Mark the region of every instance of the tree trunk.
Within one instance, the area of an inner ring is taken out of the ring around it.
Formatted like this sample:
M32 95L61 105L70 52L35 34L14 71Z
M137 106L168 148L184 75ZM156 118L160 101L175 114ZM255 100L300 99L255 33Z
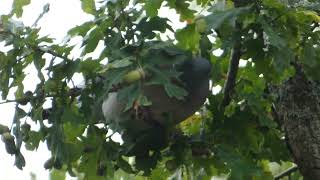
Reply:
M320 180L320 84L309 80L308 79L302 69L302 67L297 65L296 68L296 74L276 90L279 98L276 104L276 110L279 117L279 121L286 135L288 145L291 151L296 164L298 165L300 171L304 177L304 179L311 180Z

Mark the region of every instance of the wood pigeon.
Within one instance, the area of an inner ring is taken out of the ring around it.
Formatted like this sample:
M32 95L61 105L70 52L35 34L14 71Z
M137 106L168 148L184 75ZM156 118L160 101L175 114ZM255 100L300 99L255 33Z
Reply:
M125 105L117 100L117 92L113 92L109 93L107 98L104 101L102 105L102 110L107 123L113 130L119 127L125 127L135 131L144 130L156 125L162 126L175 125L186 119L197 111L204 103L209 93L209 77L211 69L211 65L209 61L203 58L198 57L191 60L190 59L166 68L176 68L177 71L181 72L180 79L183 84L183 88L189 93L182 101L168 96L163 86L161 85L145 85L143 88L143 93L152 103L152 105L148 106L143 110L145 118L136 118L136 113L133 109L128 112L124 112Z

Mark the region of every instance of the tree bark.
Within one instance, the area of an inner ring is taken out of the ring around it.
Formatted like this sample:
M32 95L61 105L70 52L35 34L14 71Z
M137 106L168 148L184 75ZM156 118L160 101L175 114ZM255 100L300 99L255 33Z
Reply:
M276 103L276 110L279 117L279 121L286 135L288 146L296 163L298 166L301 173L304 177L304 179L311 180L316 180L320 179L320 83L309 80L303 71L302 67L296 64L296 74L282 85L275 90L278 95L278 99Z

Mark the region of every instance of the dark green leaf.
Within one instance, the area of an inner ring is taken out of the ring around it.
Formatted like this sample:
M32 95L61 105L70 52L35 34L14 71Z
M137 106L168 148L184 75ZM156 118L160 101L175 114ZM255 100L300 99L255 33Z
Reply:
M167 94L168 94L169 97L174 97L180 100L183 100L184 98L188 93L187 91L179 86L169 83L168 84L164 84L166 85L164 86Z
M124 111L126 111L133 107L134 103L138 98L140 95L141 91L138 85L137 84L133 84L129 86L122 89L118 92L118 98L120 102L125 102L126 104Z
M102 68L102 65L98 62L100 61L94 60L93 60L90 58L80 62L79 68L79 72L83 73L83 74L85 77L93 75L96 75L98 71Z
M83 23L82 25L77 26L73 28L68 31L68 34L72 36L76 36L78 35L84 37L87 33L94 25L94 23L92 22L85 22L87 23Z
M154 31L158 31L163 33L167 30L165 29L171 29L171 27L167 24L168 20L167 18L161 18L157 16L156 16L152 18L143 18L139 23L137 26L137 30L141 31L141 35L149 39L153 39L156 35Z
M99 42L99 41L103 39L103 31L102 33L101 28L97 27L91 31L90 34L86 35L84 38L84 43L81 45L85 45L85 47L82 53L82 55L84 55L88 53L93 52L96 48Z
M125 160L121 157L119 157L117 161L117 163L120 168L128 173L132 173L134 172L130 164Z
M168 0L168 6L172 8L176 9L177 13L179 13L181 16L181 20L192 20L196 11L193 10L189 8L191 2L189 0L185 1L175 0Z
M268 23L263 21L263 23L262 23L264 31L268 37L267 38L267 39L270 43L272 45L279 48L280 49L284 48L287 45L284 39L280 37L278 32L274 30L273 29Z
M22 154L20 152L16 154L15 157L15 163L14 163L16 167L20 169L21 170L22 170L26 163L24 158Z
M172 83L172 79L178 77L179 77L180 73L176 71L172 68L164 68L159 70L152 67L149 67L149 68L154 74L152 78L147 84L148 85L155 85L153 84L161 85L165 88L166 92L167 93L169 97L174 97L180 100L184 99L184 97L188 94L186 90L183 88L179 86Z
M239 16L247 12L248 12L249 8L247 7L243 7L241 8L235 8L223 11L216 11L209 15L205 17L205 19L207 22L208 28L211 29L219 29L220 27L223 23L227 23L233 26L235 25L235 21L237 18Z
M28 133L29 137L29 138L25 145L26 149L31 151L32 150L36 150L38 147L40 142L44 137L41 136L43 135L39 132L33 131L31 131Z

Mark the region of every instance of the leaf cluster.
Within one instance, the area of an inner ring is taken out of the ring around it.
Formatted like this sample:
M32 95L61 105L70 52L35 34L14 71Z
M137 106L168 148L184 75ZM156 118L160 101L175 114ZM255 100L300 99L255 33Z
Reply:
M69 172L73 177L83 173L86 179L99 179L123 177L142 179L145 175L153 179L180 178L195 177L201 179L209 179L215 176L223 176L230 179L271 179L270 162L292 161L286 148L281 128L276 123L277 117L273 116L272 105L278 95L270 93L269 88L280 84L295 74L293 64L298 63L302 65L311 81L319 80L320 75L318 70L320 66L319 53L319 3L314 1L294 2L287 3L279 0L249 0L239 5L230 0L222 1L199 0L195 1L162 0L114 1L102 1L97 3L92 0L81 0L83 11L93 15L94 19L75 27L68 32L69 39L78 36L82 38L82 55L72 59L71 52L75 47L67 43L59 44L47 36L39 37L39 28L25 26L11 17L15 14L19 18L22 14L22 7L31 2L23 0L15 0L11 14L1 16L0 31L0 39L9 50L0 50L0 90L3 103L15 103L16 107L12 127L0 126L0 133L8 153L16 157L15 165L21 170L26 163L20 151L22 144L29 150L36 150L40 143L46 143L52 155L44 165L46 169L58 169ZM125 111L138 106L148 106L152 103L143 94L143 85L161 85L170 97L182 100L186 95L186 91L171 80L179 81L180 72L171 67L195 55L210 59L212 66L212 87L221 88L226 83L229 62L235 43L240 41L241 61L236 78L236 84L230 95L232 100L226 107L220 106L224 96L222 91L210 95L204 109L180 124L172 130L152 129L139 136L122 136L123 143L114 141L109 124L104 123L101 108L101 104L110 91L117 91L121 102L125 103ZM158 16L158 10L164 6L174 9L186 26L180 29L174 30L169 19ZM31 81L25 69L32 67L36 70L37 78L35 90L27 90L24 86L25 81ZM95 51L99 43L105 45L98 59L88 58L88 54ZM74 78L78 73L84 78L84 88L73 84ZM174 33L174 39L163 40L161 35L167 32ZM30 124L39 123L39 129L34 129ZM125 77L131 73L138 77ZM222 55L217 55L216 51L221 51ZM207 15L201 16L205 10Z

